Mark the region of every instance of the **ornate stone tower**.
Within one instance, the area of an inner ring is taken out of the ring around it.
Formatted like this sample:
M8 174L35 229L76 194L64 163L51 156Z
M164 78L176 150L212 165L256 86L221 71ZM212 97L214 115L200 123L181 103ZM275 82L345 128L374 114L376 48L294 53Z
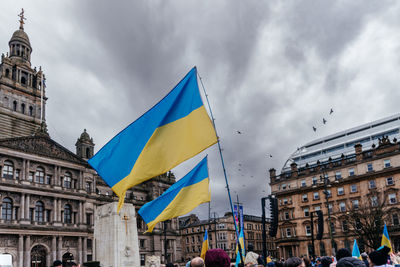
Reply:
M24 12L22 8L22 12L19 14L20 20L20 26L18 30L14 32L9 43L9 53L1 55L0 72L0 139L32 135L39 130L46 131L45 118L45 104L47 99L45 95L45 86L42 86L42 81L46 80L41 69L31 68L31 56L32 50L28 36L24 31Z
M76 154L80 157L86 160L87 160L93 156L94 154L94 147L95 145L93 141L93 138L90 138L89 134L85 131L87 130L85 128L84 131L78 139L75 145L76 147Z

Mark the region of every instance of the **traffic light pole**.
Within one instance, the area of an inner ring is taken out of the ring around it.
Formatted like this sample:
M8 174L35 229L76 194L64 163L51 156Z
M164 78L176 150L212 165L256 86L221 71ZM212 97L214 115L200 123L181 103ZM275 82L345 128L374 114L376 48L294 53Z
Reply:
M267 237L266 232L266 225L265 220L266 222L265 208L265 204L267 197L263 197L261 200L262 208L262 238L263 242L262 243L263 252L264 262L264 266L266 266L267 258L266 238Z

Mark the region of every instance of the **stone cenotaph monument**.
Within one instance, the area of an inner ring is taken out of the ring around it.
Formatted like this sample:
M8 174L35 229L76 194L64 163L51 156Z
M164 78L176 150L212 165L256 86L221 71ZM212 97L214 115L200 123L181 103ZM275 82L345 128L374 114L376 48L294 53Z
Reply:
M136 219L135 208L132 204L125 203L118 215L117 210L118 202L108 203L97 208L95 212L94 237L95 238L96 260L99 261L102 267L125 267L140 266L138 238Z

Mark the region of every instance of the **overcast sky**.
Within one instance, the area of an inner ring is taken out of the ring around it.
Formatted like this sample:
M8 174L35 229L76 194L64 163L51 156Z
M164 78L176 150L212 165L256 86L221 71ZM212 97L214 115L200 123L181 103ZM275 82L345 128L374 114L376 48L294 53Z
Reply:
M42 66L47 78L47 123L51 137L75 153L75 143L85 127L96 144L96 151L116 134L166 95L193 66L197 66L209 96L222 146L232 197L238 196L246 214L261 215L260 199L268 193L269 169L274 168L280 171L287 158L300 146L314 139L394 114L399 113L400 87L400 1L231 1L169 1L43 0L29 1L1 0L2 14L0 18L0 52L8 53L8 42L19 25L17 16L24 7L26 18L25 30L29 36L33 50L32 66ZM230 210L220 158L216 145L198 157L183 164L173 170L177 177L181 177L207 153L209 157L212 199L211 209L220 216ZM206 219L208 205L204 204L194 211ZM322 117L328 120L323 126ZM329 116L330 108L335 112Z

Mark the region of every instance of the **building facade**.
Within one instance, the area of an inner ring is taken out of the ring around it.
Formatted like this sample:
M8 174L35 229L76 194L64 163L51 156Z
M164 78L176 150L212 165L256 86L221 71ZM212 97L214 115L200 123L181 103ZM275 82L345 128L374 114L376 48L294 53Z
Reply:
M20 28L12 35L9 45L9 51L6 55L2 54L0 68L0 235L0 254L12 254L14 267L30 266L41 267L50 266L55 259L59 259L66 263L71 260L80 263L96 259L96 242L93 237L94 219L94 212L97 206L118 200L114 193L86 162L94 153L94 142L85 129L76 142L76 153L73 153L53 140L47 132L45 121L46 89L43 85L44 75L41 69L32 68L30 60L32 49L28 36L24 30L23 13L21 13ZM181 260L181 242L178 229L178 220L174 219L167 224L158 224L152 234L145 233L146 227L142 220L137 218L141 264L144 265L146 255L158 255L163 259L166 254L166 261L177 262ZM128 191L125 202L134 204L137 210L145 203L159 196L175 182L173 173L165 173ZM165 239L168 245L167 253L163 252Z
M183 249L182 253L185 260L189 260L200 255L205 231L207 228L210 249L217 248L225 250L233 262L236 258L236 238L235 227L233 221L232 213L226 213L225 216L208 220L201 220L194 214L179 218L182 247ZM262 222L261 217L248 215L243 215L244 226L245 246L247 250L249 244L252 244L256 253L262 256ZM274 257L276 254L276 248L273 239L267 238L267 248L269 255ZM266 225L267 231L268 234L269 220Z
M355 235L354 227L349 221L349 214L366 204L375 202L377 194L382 195L383 209L388 216L384 220L388 226L391 240L395 249L400 250L400 226L399 221L400 207L398 203L400 183L400 144L396 137L399 132L399 114L369 124L358 127L309 143L309 147L303 146L303 151L299 150L287 162L291 162L289 170L285 164L280 174L276 173L275 169L270 169L270 180L271 190L278 200L279 210L279 226L276 240L280 256L286 258L293 256L312 255L311 232L311 213L319 210L323 212L324 230L323 239L314 241L315 255L331 255L338 249L345 247L351 249ZM316 216L314 216L314 229L317 229ZM339 153L332 153L332 149Z

